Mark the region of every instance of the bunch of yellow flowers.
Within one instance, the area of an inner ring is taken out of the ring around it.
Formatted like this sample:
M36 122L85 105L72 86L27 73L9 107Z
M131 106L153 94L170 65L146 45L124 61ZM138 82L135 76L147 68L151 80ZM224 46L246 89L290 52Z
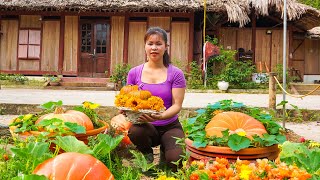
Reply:
M144 90L139 90L135 88L128 88L128 86L124 86L120 91L120 94L116 95L115 102L115 106L118 107L124 107L129 108L134 111L143 110L151 110L160 111L165 109L164 105L164 101L159 97L155 96L152 95L151 92ZM130 89L131 90L126 90L126 89Z

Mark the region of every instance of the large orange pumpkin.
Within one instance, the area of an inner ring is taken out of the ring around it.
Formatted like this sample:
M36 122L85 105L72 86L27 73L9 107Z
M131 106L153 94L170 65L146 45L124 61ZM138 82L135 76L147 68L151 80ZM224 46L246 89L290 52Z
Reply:
M127 86L123 86L120 90L120 94L123 94L121 95L126 94L127 94L132 91L138 91L138 85L125 85Z
M223 136L221 132L227 129L229 129L229 133L232 134L234 133L245 132L244 134L249 138L252 138L253 135L257 135L261 136L267 132L264 126L261 122L246 114L238 112L234 112L231 111L227 112L220 113L214 116L211 120L206 126L205 129L207 136L214 136L221 137Z
M92 156L87 154L83 154L72 152L63 153L53 158L47 160L37 166L33 172L33 174L42 175L46 176L50 180L108 180L113 180L114 178L108 168L100 161Z
M62 120L66 122L69 122L76 123L86 128L86 131L93 130L94 128L93 124L89 117L85 114L79 111L73 110L69 110L65 112L63 110L61 107L57 107L59 108L56 108L55 112L43 115L37 120L35 124L37 124L42 121L42 120L47 119L57 118Z

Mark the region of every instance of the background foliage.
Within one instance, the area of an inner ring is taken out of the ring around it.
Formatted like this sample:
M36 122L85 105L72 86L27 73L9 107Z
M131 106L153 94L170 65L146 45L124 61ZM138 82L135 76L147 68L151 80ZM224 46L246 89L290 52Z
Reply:
M318 0L299 0L299 2L300 2L307 5L311 6L315 8L320 9L320 1Z

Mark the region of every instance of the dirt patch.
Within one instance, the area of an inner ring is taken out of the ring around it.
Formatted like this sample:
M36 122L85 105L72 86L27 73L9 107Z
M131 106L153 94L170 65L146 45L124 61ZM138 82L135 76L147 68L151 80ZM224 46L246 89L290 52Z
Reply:
M303 136L301 136L297 134L293 131L289 129L287 129L285 134L287 139L287 141L296 142L298 143L302 137Z

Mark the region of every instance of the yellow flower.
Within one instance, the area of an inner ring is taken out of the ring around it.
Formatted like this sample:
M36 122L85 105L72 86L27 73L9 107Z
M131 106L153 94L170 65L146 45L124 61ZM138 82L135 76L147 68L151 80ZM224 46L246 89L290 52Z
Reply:
M158 176L157 180L166 180L168 178L164 175L163 175L159 177Z
M178 180L176 178L172 177L167 177L164 175L159 176L156 180Z
M246 132L242 129L239 129L235 130L235 132L236 133L240 136L246 136Z
M86 101L82 103L85 108L94 109L98 108L100 105L100 104L93 103L88 101Z
M33 117L33 114L26 114L28 115L24 115L23 120L28 120Z
M252 170L248 165L242 164L240 168L240 172L241 170L240 174L240 178L244 180L249 180L250 175L252 171Z
M313 141L311 141L309 145L308 144L309 148L317 147L320 147L320 143Z
M165 180L176 180L178 179L171 177L169 177Z

